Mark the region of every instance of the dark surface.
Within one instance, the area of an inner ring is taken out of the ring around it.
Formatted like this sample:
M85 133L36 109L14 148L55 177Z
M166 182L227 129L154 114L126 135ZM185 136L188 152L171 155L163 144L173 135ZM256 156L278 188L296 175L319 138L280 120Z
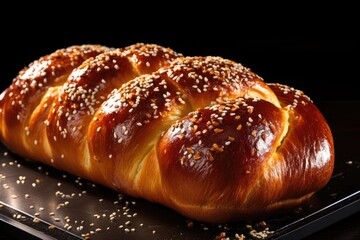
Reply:
M262 231L269 226L268 239L301 239L315 233L314 237L321 237L327 234L333 236L333 231L339 228L337 222L359 211L360 207L360 162L357 151L360 146L358 139L360 132L358 125L360 118L359 102L318 102L319 107L328 121L334 135L336 158L334 173L327 186L313 196L308 203L288 214L264 220L266 224L258 224L262 221L250 223L251 228L240 222L231 224L213 225L190 221L171 210L153 203L120 195L110 190L48 167L19 157L10 153L4 147L0 155L0 174L1 179L0 196L0 217L1 227L5 228L4 232L18 236L25 231L34 236L42 238L42 233L58 239L78 239L90 232L92 239L106 239L113 235L121 239L213 239L222 232L232 239L236 233L245 235L248 239L252 239L250 233L251 229ZM360 228L356 227L359 223L358 215L342 222L348 222L348 232L336 232L342 236L346 237L359 235ZM33 218L40 218L40 222L34 223ZM315 232L327 227L321 234ZM50 225L56 226L54 229L48 229Z
M360 239L360 213L356 213L344 219L337 222L337 223L327 227L307 237L303 238L303 240L322 240L327 239L332 240L330 239L345 240L355 240ZM16 235L12 234L14 230L9 229L9 226L0 222L0 230L1 228L0 237L1 240L22 240L26 239L29 240L33 240L27 235L19 235L18 230Z
M304 240L317 240L332 239L349 240L353 240L360 239L360 214L359 212L346 218L317 232L303 239Z

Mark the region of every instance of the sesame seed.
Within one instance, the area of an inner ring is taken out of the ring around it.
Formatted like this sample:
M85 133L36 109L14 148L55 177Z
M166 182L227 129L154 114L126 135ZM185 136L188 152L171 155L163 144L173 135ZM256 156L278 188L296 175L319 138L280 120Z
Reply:
M272 124L269 125L269 126L273 134L276 132L276 127Z
M215 133L219 133L223 132L223 129L217 128L215 128L214 131Z
M230 136L228 137L229 141L234 141L235 139L236 138Z
M218 152L223 152L224 149L222 147L218 147L220 146L216 143L215 142L212 146L212 149Z

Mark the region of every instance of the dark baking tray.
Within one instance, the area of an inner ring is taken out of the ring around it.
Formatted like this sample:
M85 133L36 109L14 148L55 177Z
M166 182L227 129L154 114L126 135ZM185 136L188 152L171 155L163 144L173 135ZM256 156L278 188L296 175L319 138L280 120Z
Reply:
M38 163L24 159L8 151L4 146L0 144L0 229L22 239L148 239L214 239L220 236L228 237L234 239L242 234L248 239L300 239L336 222L360 210L360 161L358 153L360 146L359 138L360 134L360 102L338 102L317 103L329 123L334 135L336 159L334 173L327 186L313 196L308 203L285 215L249 223L241 222L225 224L207 224L184 218L172 210L157 204L125 196L106 188Z

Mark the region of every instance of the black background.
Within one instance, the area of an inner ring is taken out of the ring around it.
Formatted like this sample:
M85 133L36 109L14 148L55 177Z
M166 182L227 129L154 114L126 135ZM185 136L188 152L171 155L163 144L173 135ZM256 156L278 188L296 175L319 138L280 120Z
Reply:
M276 12L265 9L261 11L255 7L249 7L225 4L212 6L211 10L182 3L176 3L172 6L163 5L167 10L152 11L157 7L146 6L140 9L137 2L132 6L116 6L104 3L87 10L88 4L74 9L72 5L52 7L51 10L37 10L27 11L25 6L22 11L16 10L10 19L2 17L1 25L3 50L2 54L1 89L5 88L23 67L41 56L72 45L89 44L100 44L112 47L123 47L137 42L154 43L171 48L185 55L216 55L242 63L264 78L266 82L279 82L302 90L315 101L330 100L359 100L360 96L357 89L359 62L359 44L357 18L351 11L356 8L332 6L332 10L302 6L302 8L285 6Z

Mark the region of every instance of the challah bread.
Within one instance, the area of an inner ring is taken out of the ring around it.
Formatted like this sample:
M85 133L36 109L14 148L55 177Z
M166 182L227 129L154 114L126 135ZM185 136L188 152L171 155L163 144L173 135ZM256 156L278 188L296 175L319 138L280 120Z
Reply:
M22 156L36 160L132 196L139 197L165 205L192 219L216 223L240 220L251 220L267 216L297 206L327 184L332 173L334 164L334 147L330 129L323 116L309 98L300 91L281 84L266 84L262 78L240 64L220 57L185 57L171 49L152 44L136 44L123 49L111 49L99 46L76 46L61 50L42 58L20 72L8 89L3 92L0 98L0 136L3 143L12 151Z

